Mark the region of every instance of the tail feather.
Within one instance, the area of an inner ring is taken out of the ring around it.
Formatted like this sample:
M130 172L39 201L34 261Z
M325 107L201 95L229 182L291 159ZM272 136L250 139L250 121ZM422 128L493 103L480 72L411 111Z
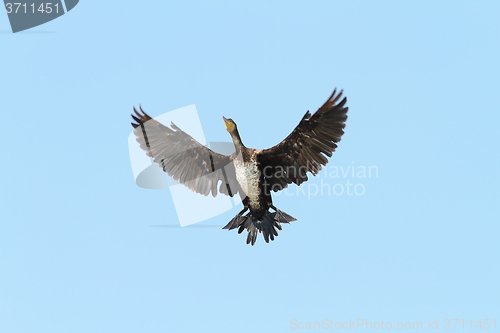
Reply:
M276 216L275 220L281 223L288 223L294 221L296 221L296 219L288 214L278 209L276 211Z
M238 214L225 226L222 228L225 229L231 230L237 228L242 224L244 223L247 218L247 216L240 215Z
M279 236L277 230L282 230L281 223L288 223L297 219L284 212L277 209L272 213L268 211L261 220L258 220L249 213L246 215L237 214L223 229L231 230L237 228L240 235L246 228L248 232L246 243L249 244L254 245L256 241L258 233L262 233L265 241L268 243L270 238L272 242L275 236Z

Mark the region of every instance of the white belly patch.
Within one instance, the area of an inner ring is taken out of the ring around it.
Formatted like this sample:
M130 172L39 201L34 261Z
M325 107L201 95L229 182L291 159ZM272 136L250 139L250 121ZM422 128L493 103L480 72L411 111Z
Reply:
M234 160L235 164L236 177L239 184L244 193L249 199L251 207L259 207L259 180L260 172L258 169L256 162L249 162L245 163L240 160Z

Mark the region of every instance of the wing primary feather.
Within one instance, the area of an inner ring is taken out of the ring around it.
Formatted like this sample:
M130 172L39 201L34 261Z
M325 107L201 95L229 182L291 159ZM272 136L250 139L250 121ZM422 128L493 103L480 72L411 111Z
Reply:
M329 163L327 157L331 157L344 133L345 124L348 109L345 105L347 100L343 95L343 90L338 91L336 87L324 104L313 114L307 111L298 125L284 140L274 147L263 150L260 157L262 163L272 166L274 174L267 179L270 188L276 191L284 188L292 182L298 185L308 180L307 172L317 175L325 164ZM279 174L276 167L280 167L287 172Z

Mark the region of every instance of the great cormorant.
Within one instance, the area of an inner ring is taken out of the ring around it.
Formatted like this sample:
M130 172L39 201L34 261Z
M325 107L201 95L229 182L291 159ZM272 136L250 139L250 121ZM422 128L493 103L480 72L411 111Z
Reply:
M272 202L271 191L276 192L285 188L292 183L299 185L308 179L307 172L315 176L328 161L326 156L331 157L343 135L347 116L346 97L341 100L342 90L337 94L335 89L331 96L313 115L308 111L290 135L277 145L271 148L262 150L245 147L238 132L236 124L232 119L223 118L227 130L231 135L236 151L230 155L219 154L199 143L173 123L168 128L150 117L140 107L140 112L134 108L134 132L141 147L170 176L193 191L205 195L211 194L215 197L218 192L232 197L239 193L244 207L223 229L238 229L238 233L248 230L247 243L254 245L258 233L262 233L266 242L278 235L277 229L282 230L280 223L288 223L296 219L275 207ZM247 210L251 211L244 215Z

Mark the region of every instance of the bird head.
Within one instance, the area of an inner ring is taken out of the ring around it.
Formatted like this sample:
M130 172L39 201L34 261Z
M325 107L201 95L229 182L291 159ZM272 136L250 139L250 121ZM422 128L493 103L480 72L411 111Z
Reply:
M224 117L222 117L225 123L226 129L230 134L236 130L236 124L232 119L228 119Z

